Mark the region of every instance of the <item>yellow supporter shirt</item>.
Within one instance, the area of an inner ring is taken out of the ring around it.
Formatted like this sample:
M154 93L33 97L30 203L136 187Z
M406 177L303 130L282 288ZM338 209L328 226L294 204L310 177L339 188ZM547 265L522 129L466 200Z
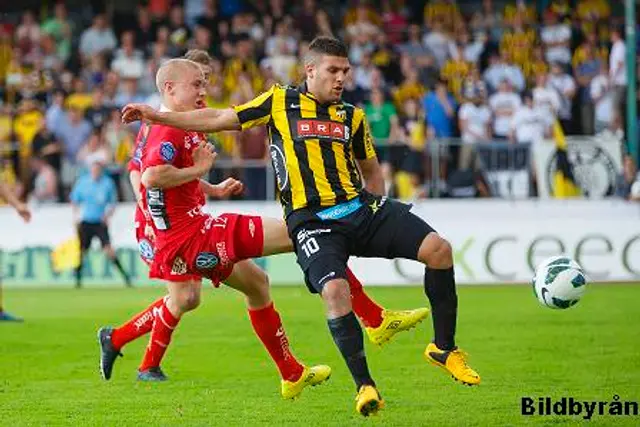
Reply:
M19 149L21 157L28 157L31 153L31 145L34 138L40 129L44 119L44 117L40 111L36 110L32 110L18 115L15 119L13 125L14 132L20 145Z
M76 109L81 111L84 113L92 104L92 97L90 93L73 93L66 98L65 103L67 109Z
M441 76L448 81L448 86L449 90L456 98L460 102L462 99L462 89L464 80L469 74L471 70L471 64L465 61L455 60L448 60L441 70Z

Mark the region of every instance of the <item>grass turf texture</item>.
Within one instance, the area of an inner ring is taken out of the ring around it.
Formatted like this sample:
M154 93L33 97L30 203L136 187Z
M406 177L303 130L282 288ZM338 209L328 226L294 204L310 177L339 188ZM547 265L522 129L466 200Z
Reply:
M520 397L548 396L610 401L615 393L623 400L640 401L640 309L640 286L620 285L591 285L581 303L568 310L550 310L539 305L528 286L460 287L458 342L471 356L470 363L482 376L482 385L472 388L456 383L441 370L424 362L422 352L431 333L430 318L417 329L404 333L381 349L367 344L368 361L388 406L376 418L364 419L353 411L355 391L348 372L328 333L320 300L300 288L275 288L273 293L296 355L308 363L329 363L333 369L331 381L319 387L305 390L299 400L291 402L280 399L277 371L252 332L241 295L231 291L204 289L201 308L183 318L163 365L171 380L163 384L141 384L133 379L147 339L138 340L124 349L125 358L117 361L111 382L103 382L99 376L96 331L99 325L120 323L161 294L162 289L48 290L7 290L4 295L9 309L27 320L24 324L0 323L0 424L9 426L30 425L285 425L457 425L577 425L584 422L580 416L520 416ZM420 288L368 288L373 297L390 308L413 308L427 303ZM594 416L589 425L639 425L640 417Z

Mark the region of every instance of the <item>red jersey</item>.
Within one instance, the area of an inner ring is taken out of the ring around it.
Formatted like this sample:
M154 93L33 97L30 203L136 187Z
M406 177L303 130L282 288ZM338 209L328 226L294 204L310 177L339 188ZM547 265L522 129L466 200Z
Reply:
M181 240L200 231L207 217L202 212L202 208L205 202L205 196L200 187L199 178L176 187L164 189L152 188L146 188L143 197L154 226L157 231L156 242L158 249L178 240ZM195 132L189 132L161 125L155 125L150 128L146 143L141 149L141 172L152 166L171 165L179 169L193 166L192 152L201 142L200 136Z
M140 187L143 191L143 200L156 231L155 250L150 268L150 277L173 281L199 280L203 277L210 279L216 286L233 272L233 265L240 260L261 256L263 249L263 238L262 219L258 217L232 214L225 214L215 217L202 211L206 197L201 189L199 178L176 187L163 189ZM147 168L162 165L170 165L179 169L193 166L193 151L203 140L200 134L155 124L150 129L146 139L140 150L140 166L143 173Z

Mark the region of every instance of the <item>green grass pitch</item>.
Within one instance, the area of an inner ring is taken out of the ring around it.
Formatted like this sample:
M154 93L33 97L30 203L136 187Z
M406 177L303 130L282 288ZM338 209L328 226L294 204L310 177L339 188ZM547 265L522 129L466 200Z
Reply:
M333 367L333 376L326 385L307 390L294 402L280 399L278 373L252 332L241 295L226 289L204 289L201 308L185 317L175 334L163 366L171 381L163 384L140 384L134 379L147 337L124 348L125 357L118 360L111 382L104 382L99 378L96 330L100 325L120 323L162 294L162 288L73 290L7 290L4 297L10 310L26 318L25 324L0 324L0 426L47 426L58 425L91 426L329 425L466 426L535 425L578 425L586 422L577 416L521 416L520 397L574 397L582 400L611 401L614 394L625 400L640 401L640 285L590 285L583 300L575 307L560 312L539 306L529 286L465 286L459 288L458 344L470 354L470 363L482 376L482 385L473 388L460 385L440 370L425 363L421 354L431 334L430 319L412 331L402 333L381 349L367 344L369 365L388 406L377 416L366 420L354 412L355 391L348 372L327 331L321 301L298 287L277 287L272 291L296 355L308 363L327 363ZM415 288L368 288L373 297L389 308L411 308L427 304L421 289ZM640 417L594 416L588 425L640 425Z

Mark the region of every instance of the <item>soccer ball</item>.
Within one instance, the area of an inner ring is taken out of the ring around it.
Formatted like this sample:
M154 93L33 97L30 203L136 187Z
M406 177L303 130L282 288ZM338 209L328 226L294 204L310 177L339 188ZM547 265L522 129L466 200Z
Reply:
M586 279L585 273L577 262L566 256L561 255L549 258L540 263L536 270L532 283L535 295L539 302L545 306L554 309L566 309L578 303L585 291Z

